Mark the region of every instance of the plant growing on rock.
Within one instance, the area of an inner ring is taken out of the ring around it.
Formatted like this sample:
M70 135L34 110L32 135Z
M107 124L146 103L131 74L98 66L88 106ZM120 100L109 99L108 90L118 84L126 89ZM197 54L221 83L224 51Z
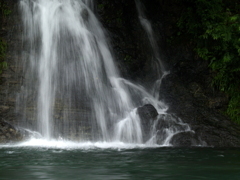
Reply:
M214 0L210 1L206 0L182 0L184 7L178 22L178 26L180 30L179 34L187 34L194 47L194 49L198 56L208 61L209 62L209 66L213 71L215 75L213 81L214 87L226 93L229 98L229 104L226 113L236 122L240 123L240 80L239 82L240 74L240 4L238 0L233 0L229 1L225 0Z

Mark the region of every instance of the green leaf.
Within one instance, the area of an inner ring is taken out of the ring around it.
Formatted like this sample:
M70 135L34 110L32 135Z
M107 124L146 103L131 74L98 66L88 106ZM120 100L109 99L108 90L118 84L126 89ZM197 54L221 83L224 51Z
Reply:
M230 16L230 21L236 21L238 18L238 16L236 15L231 17Z
M225 62L229 62L231 59L230 55L228 54L230 53L226 53L223 58L224 63Z

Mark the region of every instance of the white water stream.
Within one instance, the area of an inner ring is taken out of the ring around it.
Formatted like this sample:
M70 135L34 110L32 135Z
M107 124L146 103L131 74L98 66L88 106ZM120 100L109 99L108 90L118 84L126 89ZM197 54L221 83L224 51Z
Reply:
M94 141L135 143L139 144L144 143L140 117L139 119L136 108L148 103L152 104L158 111L160 115L165 113L168 107L158 100L158 96L154 96L149 93L142 87L119 77L119 74L114 63L114 58L107 41L106 35L101 25L93 13L94 2L91 0L21 0L20 4L22 12L24 26L26 70L25 84L19 97L23 113L23 118L26 122L24 126L40 133L42 138L49 140L58 138L71 139L79 141L84 141L90 139ZM178 131L172 132L168 129L164 130L165 134L161 142L163 145L169 142L168 138ZM155 130L153 123L152 135L148 142L150 144L154 144L158 141L153 140L156 136L157 130ZM153 36L149 36L152 45L155 50L155 57L160 60ZM168 74L163 71L163 67L160 62L160 70L164 75ZM185 130L188 130L188 126L184 124ZM142 23L147 23L143 18ZM151 29L147 28L151 34ZM157 82L161 82L160 78Z

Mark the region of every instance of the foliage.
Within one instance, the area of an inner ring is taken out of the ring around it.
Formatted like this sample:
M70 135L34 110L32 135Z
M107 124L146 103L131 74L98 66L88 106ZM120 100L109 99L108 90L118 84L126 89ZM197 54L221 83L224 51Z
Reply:
M201 58L209 61L209 65L216 74L213 81L213 85L220 90L228 94L229 98L229 105L226 113L234 120L240 124L240 80L239 82L240 74L240 4L239 0L230 0L232 1L224 0L183 0L185 7L178 22L178 26L180 29L179 35L186 33L192 42L194 49Z
M4 16L9 16L7 15L11 14L11 11L7 4L3 2L0 2L0 9L3 17Z

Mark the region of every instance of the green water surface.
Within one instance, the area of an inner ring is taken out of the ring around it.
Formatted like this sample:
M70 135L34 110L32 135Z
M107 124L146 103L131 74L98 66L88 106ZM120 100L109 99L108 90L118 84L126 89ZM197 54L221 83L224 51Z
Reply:
M212 180L240 180L240 149L232 149L200 148L173 148L169 147L121 149L117 148L103 149L99 148L87 149L79 149L35 147L0 147L0 179L23 180L36 180L40 179L57 180L74 180L76 179L83 180L157 180L161 179L165 180L193 180L197 179Z

